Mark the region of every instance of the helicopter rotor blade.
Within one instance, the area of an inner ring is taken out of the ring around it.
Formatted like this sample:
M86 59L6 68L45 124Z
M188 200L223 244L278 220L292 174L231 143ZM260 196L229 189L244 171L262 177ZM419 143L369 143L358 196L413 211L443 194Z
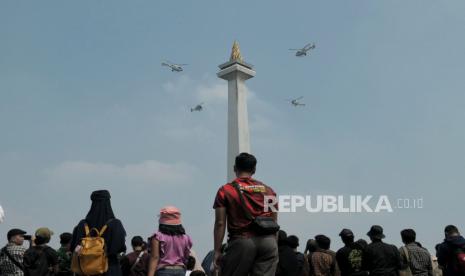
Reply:
M312 49L312 45L313 47L312 43L310 43L306 44L303 48L303 49L309 51L307 50Z

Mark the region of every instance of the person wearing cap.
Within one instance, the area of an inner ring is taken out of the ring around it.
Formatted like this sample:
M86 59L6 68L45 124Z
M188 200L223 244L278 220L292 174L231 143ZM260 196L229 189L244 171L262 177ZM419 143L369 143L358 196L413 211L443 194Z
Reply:
M147 276L149 260L149 255L146 249L143 238L140 236L136 236L131 239L131 244L134 251L126 255L120 260L123 276Z
M316 235L315 239L317 246L317 248L315 252L309 256L309 260L311 275L320 276L340 276L340 271L337 262L336 257L336 253L330 249L331 242L330 238L324 235Z
M20 229L12 229L8 231L7 236L8 242L6 246L1 249L0 254L0 275L4 276L24 276L23 267L23 259L26 249L23 245L24 241L24 236L26 232Z
M107 276L121 276L122 273L118 258L120 254L126 251L126 247L125 243L126 237L126 231L121 221L115 217L111 204L111 194L106 190L93 191L90 197L92 203L89 211L84 219L80 221L73 231L73 236L70 248L73 253L80 244L81 240L86 236L85 229L86 224L90 229L95 228L101 231L106 224L107 227L102 236L104 238L105 242L106 255L108 259L108 271L104 274Z
M357 276L368 275L368 272L362 270L362 265L363 247L358 243L354 241L354 236L353 232L349 229L343 229L339 234L343 243L344 243L344 247L339 249L336 254L336 258L341 272L341 276Z
M52 236L54 233L49 228L43 227L36 230L34 238L34 245L27 250L26 250L23 261L26 276L47 276L56 274L58 270L58 256L56 251L52 248L47 245L50 241Z
M368 275L381 276L398 276L401 269L401 261L400 254L397 247L395 245L387 244L382 241L385 237L383 233L383 228L378 225L373 225L370 230L367 234L371 240L371 242L365 249L362 259L362 268L370 273Z
M158 231L150 238L151 253L148 276L185 276L186 272L186 267L192 246L192 241L189 235L187 235L181 221L181 213L179 209L173 206L166 206L160 210Z
M72 237L72 234L70 233L65 232L60 235L60 247L57 251L59 263L59 267L57 275L60 276L71 276L74 274L71 270L71 259L72 253L70 249L70 245Z
M254 229L254 219L258 217L268 220L273 227L273 231L278 228L273 222L277 223L277 213L278 205L275 193L272 188L251 177L255 174L257 161L253 155L246 153L240 153L235 160L234 170L236 175L235 179L219 188L214 201L213 207L215 211L214 238L214 264L216 270L221 270L221 276L246 275L275 276L278 260L278 247L275 233L266 235ZM225 253L220 252L227 227L228 236L228 245Z

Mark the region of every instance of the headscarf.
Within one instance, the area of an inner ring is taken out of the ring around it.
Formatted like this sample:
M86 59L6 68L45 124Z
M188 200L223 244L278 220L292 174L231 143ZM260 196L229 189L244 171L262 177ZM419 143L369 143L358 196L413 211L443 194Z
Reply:
M94 191L91 195L92 204L90 209L85 219L88 224L91 228L94 227L100 229L111 219L115 218L111 205L110 199L111 197L109 191L105 190L97 190L99 191Z

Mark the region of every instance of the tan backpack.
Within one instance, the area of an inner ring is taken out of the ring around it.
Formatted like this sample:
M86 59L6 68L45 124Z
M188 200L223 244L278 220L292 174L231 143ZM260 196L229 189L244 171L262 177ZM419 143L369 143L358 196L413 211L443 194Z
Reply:
M107 229L107 225L105 224L100 231L95 228L89 230L89 226L85 223L85 237L81 239L80 248L77 252L73 252L71 268L74 273L81 275L97 275L102 274L108 271L108 259L105 250L105 241L102 236ZM97 236L91 236L91 232L95 232Z

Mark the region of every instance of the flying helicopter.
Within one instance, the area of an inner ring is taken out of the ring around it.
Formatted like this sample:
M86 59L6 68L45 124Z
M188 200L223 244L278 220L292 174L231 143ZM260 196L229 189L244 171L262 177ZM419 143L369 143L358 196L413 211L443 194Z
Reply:
M306 56L308 51L316 48L316 45L314 43L310 43L299 49L290 49L288 50L295 51L296 51L295 55L298 57Z
M303 96L293 99L286 99L286 101L290 102L294 107L305 106L305 103L301 103L300 100L303 99Z
M203 102L190 109L191 112L198 111L196 112L201 112L203 109L203 105L204 103Z
M166 61L161 63L162 66L166 66L170 68L172 72L179 72L183 71L183 67L181 67L189 64L177 64Z

